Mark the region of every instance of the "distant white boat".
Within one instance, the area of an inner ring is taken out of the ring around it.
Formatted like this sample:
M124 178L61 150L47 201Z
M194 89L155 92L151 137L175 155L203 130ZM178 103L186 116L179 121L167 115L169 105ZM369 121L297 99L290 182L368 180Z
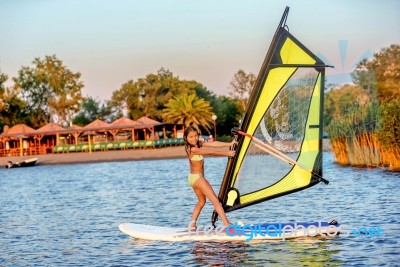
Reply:
M14 163L12 161L8 161L8 162L5 167L8 168L26 167L35 166L38 159L39 158L30 158L32 159L27 159L23 161Z

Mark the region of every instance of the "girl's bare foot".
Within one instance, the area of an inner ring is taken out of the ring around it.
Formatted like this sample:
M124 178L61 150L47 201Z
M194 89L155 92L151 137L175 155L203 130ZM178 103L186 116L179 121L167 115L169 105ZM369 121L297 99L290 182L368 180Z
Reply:
M232 222L231 224L228 220L225 224L224 222L224 226L225 228L232 224Z
M196 222L192 220L189 226L189 229L192 230L196 230L197 229Z

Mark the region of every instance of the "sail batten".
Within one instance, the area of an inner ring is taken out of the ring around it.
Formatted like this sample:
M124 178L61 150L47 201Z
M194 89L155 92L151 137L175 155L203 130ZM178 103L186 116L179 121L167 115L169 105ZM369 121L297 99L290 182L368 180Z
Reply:
M325 67L329 67L285 29L289 8L286 8L270 46L254 87L251 93L248 103L240 128L241 135L237 136L238 143L235 157L228 160L227 166L218 196L225 210L231 211L278 197L299 191L312 186L323 180L322 175L322 110ZM214 212L212 222L216 221L216 213Z

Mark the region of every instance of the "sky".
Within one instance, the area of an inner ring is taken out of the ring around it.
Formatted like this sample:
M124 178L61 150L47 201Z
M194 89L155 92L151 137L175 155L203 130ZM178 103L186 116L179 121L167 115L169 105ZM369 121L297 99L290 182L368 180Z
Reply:
M287 23L290 32L313 52L336 68L327 70L328 83L350 82L349 74L362 58L369 58L375 53L392 44L400 44L400 0L337 0L333 1L315 0L191 0L109 0L0 0L0 71L9 76L9 85L22 66L33 67L32 62L36 57L43 59L47 55L56 55L70 71L82 73L81 79L84 83L83 94L102 101L110 99L113 91L120 89L123 84L130 80L137 80L164 67L183 80L194 80L201 83L217 95L228 95L229 83L239 68L257 75L286 5L290 7Z

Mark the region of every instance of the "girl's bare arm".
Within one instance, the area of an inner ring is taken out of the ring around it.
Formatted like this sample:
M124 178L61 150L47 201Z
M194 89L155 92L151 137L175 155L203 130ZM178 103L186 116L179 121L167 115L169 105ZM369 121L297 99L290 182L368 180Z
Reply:
M230 147L232 146L237 142L233 140L234 141L228 142L223 142L217 141L209 142L205 142L201 145L204 147L213 147L217 148Z
M204 155L222 156L231 156L231 157L235 155L235 151L234 150L224 151L218 151L201 148L193 147L191 151L193 153L191 154Z

